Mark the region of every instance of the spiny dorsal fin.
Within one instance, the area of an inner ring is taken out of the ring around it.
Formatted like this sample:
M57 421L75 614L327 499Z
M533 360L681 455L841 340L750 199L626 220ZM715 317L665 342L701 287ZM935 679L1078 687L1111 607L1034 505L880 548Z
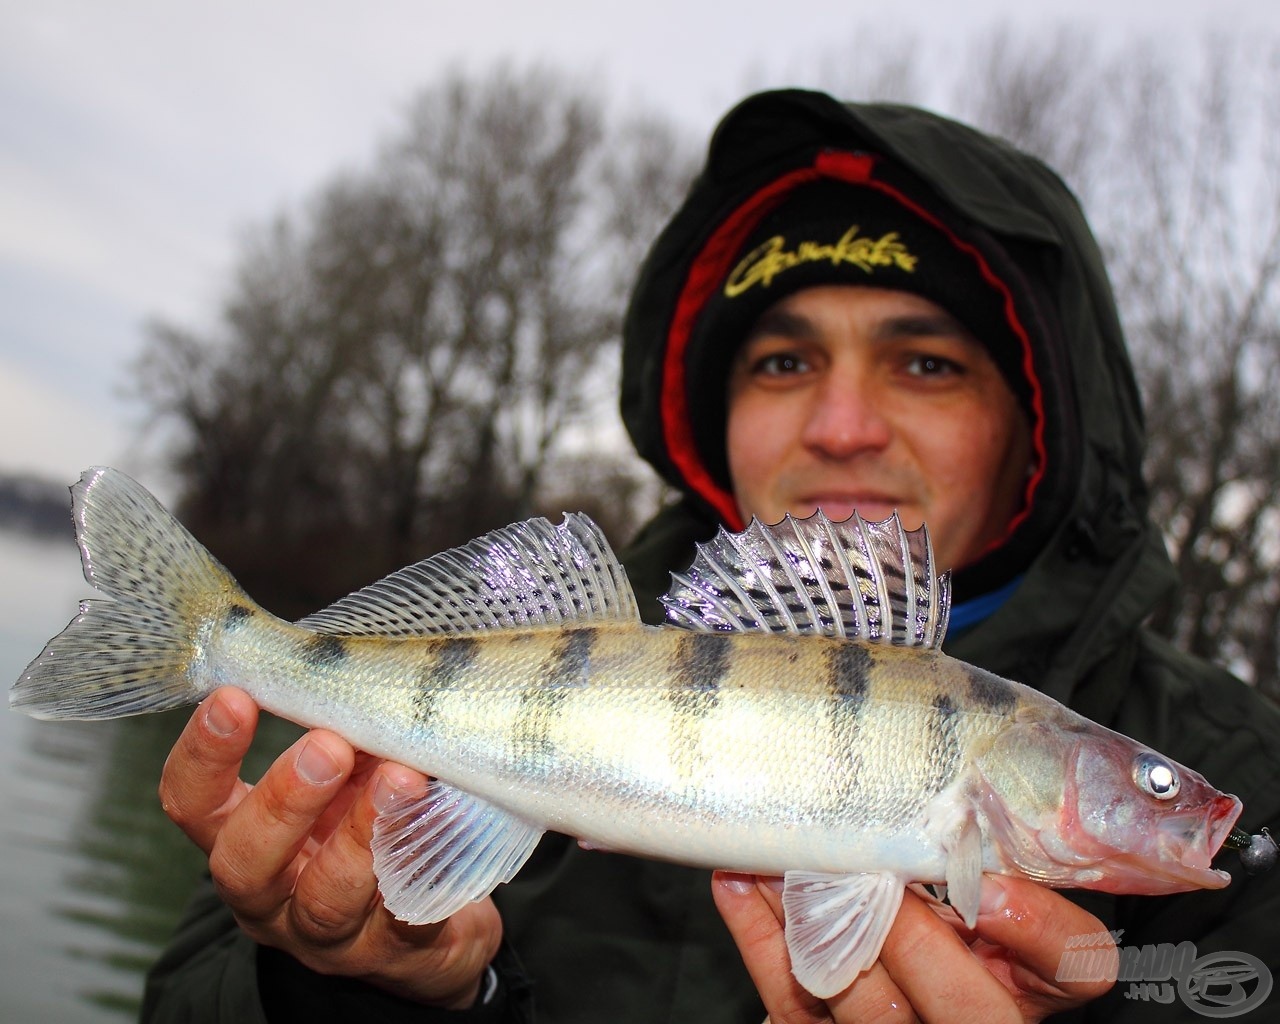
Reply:
M301 627L332 635L412 636L611 620L638 620L639 615L629 580L598 526L583 513L569 513L558 527L541 517L510 525L403 569L299 621Z
M801 521L787 515L780 523L767 527L755 519L745 531L733 535L723 529L708 543L699 545L695 561L687 572L673 575L673 585L662 599L671 624L698 631L760 631L823 635L908 646L939 647L945 634L950 607L949 575L936 576L932 548L925 526L905 532L896 514L881 523L868 523L856 515L841 523L833 523L819 512Z

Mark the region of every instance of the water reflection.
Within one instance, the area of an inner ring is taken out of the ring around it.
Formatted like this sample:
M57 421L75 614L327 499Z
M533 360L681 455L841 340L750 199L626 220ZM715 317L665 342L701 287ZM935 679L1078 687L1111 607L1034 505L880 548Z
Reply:
M86 1002L101 1009L136 1016L140 998L141 977L172 930L181 907L203 864L199 853L163 815L156 797L156 785L166 752L182 726L186 714L172 713L110 723L47 723L30 733L32 762L45 767L52 763L73 764L84 785L80 816L72 821L68 844L70 855L61 892L53 893L47 910L74 927L75 942L64 951L69 959L95 962L103 969L76 994Z
M145 971L165 944L203 867L203 857L163 815L155 790L166 755L190 713L185 710L112 722L37 722L5 709L0 714L0 898L0 1021L118 1022L137 1017ZM0 603L0 677L6 689L46 639L63 626L88 588L79 577L73 550L31 544L0 533L0 563L5 569L5 592ZM298 730L289 724L266 718L245 774L255 778L274 754L293 740Z
M113 722L91 723L40 722L25 730L18 778L42 780L22 796L6 842L26 851L19 864L40 859L59 865L52 883L41 892L28 912L58 921L56 947L42 951L43 967L34 977L76 978L71 992L52 993L60 998L71 993L80 1005L74 1016L48 1015L48 1006L38 1019L110 1020L135 1019L140 1003L144 974L170 936L204 863L203 855L163 816L155 790L165 756L187 719L186 710ZM292 741L298 731L291 724L266 719L248 771L255 778L272 754ZM45 932L48 921L31 920L26 927Z

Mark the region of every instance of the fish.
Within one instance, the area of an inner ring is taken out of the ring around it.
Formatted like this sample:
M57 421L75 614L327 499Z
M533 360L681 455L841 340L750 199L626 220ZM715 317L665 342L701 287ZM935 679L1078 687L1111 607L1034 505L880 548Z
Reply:
M398 571L295 623L275 617L252 600L218 561L140 484L114 469L97 467L72 486L72 511L85 577L97 593L26 668L10 692L10 707L41 718L106 719L193 704L221 685L239 686L264 708L301 725L331 729L363 751L411 766L434 780L424 793L393 804L375 821L371 852L382 898L395 917L416 924L442 920L512 879L548 829L577 837L585 846L714 869L783 877L784 931L794 976L813 995L829 999L873 965L908 885L938 885L960 918L974 925L983 872L1024 877L1045 885L1152 895L1224 887L1231 876L1210 864L1242 810L1241 802L1153 749L1082 717L1039 691L950 657L941 650L950 610L950 576L937 572L926 527L906 531L899 520L830 522L823 514L717 534L671 582L664 625L643 624L628 577L598 526L581 513L514 524Z

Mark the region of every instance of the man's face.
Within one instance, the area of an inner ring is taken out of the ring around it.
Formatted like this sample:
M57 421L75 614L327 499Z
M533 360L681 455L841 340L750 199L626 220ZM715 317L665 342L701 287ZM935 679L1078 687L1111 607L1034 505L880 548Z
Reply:
M984 347L942 307L913 293L856 286L825 286L796 291L763 313L735 356L728 382L727 453L732 484L743 517L774 523L788 512L803 518L820 508L833 520L845 519L855 510L870 522L886 518L896 509L908 530L927 522L940 567L954 569L974 560L1002 536L1020 506L1031 460L1030 430L1014 396Z

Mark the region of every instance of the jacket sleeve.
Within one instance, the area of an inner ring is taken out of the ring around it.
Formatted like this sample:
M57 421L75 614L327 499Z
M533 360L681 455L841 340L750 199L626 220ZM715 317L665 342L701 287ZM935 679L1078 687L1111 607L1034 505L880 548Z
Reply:
M140 1020L145 1022L184 1021L213 1024L267 1024L258 993L255 962L256 946L239 929L230 911L218 899L211 882L206 877L189 902L174 937L147 974Z
M466 1011L452 1011L424 1006L392 995L356 979L324 975L314 972L283 952L257 945L239 929L229 909L218 898L211 882L206 877L194 895L172 940L148 973L140 1021L147 1024L181 1021L187 1024L277 1024L302 1019L312 1024L367 1019L394 1024L527 1024L533 1020L531 992L515 954L504 945L494 962L495 982L486 1003Z

